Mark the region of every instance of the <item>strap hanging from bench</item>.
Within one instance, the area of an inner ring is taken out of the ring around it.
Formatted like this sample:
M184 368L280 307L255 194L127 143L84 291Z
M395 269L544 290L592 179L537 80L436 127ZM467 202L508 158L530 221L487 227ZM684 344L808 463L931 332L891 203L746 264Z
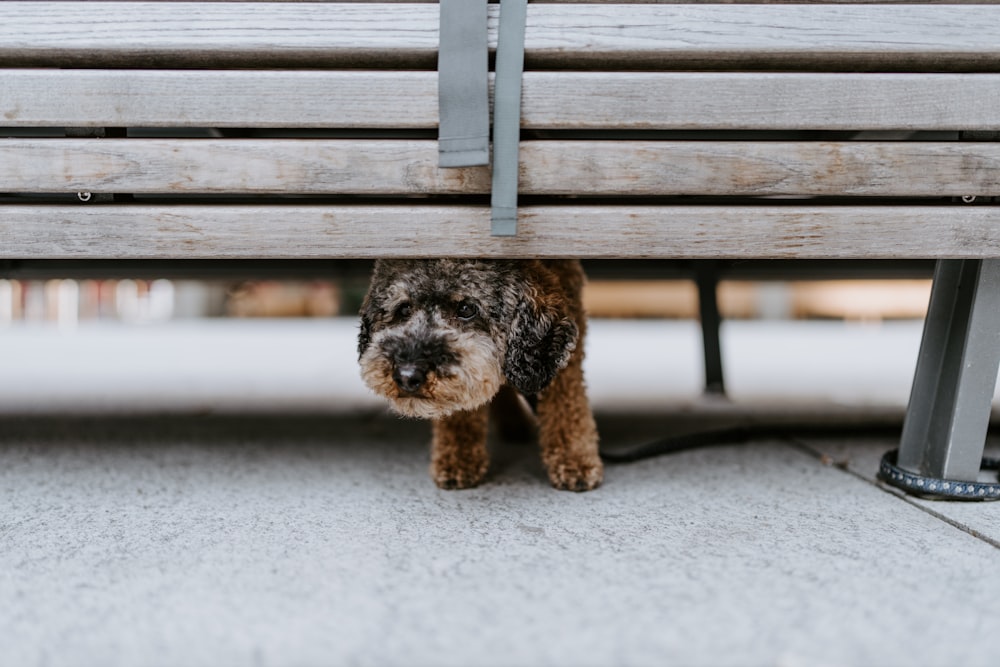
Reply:
M489 108L487 18L487 0L440 0L440 40L438 61L439 83L439 167L446 168L489 165Z
M527 0L501 0L494 97L494 116L491 235L496 236L512 236L516 234L517 220L521 87L524 58L524 45Z

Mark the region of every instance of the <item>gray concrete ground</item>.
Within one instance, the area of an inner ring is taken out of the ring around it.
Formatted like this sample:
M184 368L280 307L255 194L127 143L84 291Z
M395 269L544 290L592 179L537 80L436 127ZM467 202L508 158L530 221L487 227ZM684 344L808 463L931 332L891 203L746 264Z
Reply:
M630 412L614 401L595 400L605 446L624 447L668 433L738 421L810 423L743 444L711 447L608 468L605 486L585 495L548 488L534 446L493 441L493 471L481 488L451 493L434 488L427 475L427 424L394 419L359 398L342 412L317 415L223 414L224 400L209 396L212 414L152 416L4 416L0 422L0 666L433 665L994 665L1000 626L1000 503L936 503L903 497L873 480L877 458L896 442L899 401L862 400L845 406L826 393L858 358L815 354L833 363L805 366L794 358L794 346L776 336L757 356L781 352L817 383L810 408L759 389L733 404L686 399ZM624 388L663 381L654 371L638 377L641 362L619 352ZM70 395L68 388L36 380L35 395ZM903 355L905 344L874 337L867 345ZM589 382L611 383L616 376L597 365ZM166 372L155 382L167 395L174 391ZM126 364L128 352L119 345L118 371ZM617 350L633 349L632 339L618 339ZM11 375L25 364L6 358ZM295 390L275 382L271 394ZM793 375L778 364L772 376ZM859 364L854 379L869 377ZM255 389L263 406L269 392Z

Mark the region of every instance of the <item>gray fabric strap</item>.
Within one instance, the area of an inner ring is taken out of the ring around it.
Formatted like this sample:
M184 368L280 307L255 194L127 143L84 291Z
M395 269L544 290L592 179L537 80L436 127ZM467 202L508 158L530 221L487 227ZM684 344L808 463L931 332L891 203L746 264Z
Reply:
M491 235L496 236L512 236L516 234L517 222L521 87L524 58L524 45L527 0L501 0L494 95L492 194Z
M445 168L484 165L489 164L489 114L487 16L487 0L440 0L440 40L438 62L439 110L439 166Z

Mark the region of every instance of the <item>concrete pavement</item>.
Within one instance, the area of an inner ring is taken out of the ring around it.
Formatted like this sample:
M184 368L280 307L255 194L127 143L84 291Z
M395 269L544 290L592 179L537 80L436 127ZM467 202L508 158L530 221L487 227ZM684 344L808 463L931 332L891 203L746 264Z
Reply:
M741 445L712 447L608 468L605 486L587 495L553 491L547 484L534 445L493 442L494 463L486 484L470 491L440 492L427 478L427 424L395 419L344 388L342 409L311 415L237 409L175 366L174 377L198 399L187 403L164 369L149 361L146 380L128 384L144 401L160 390L180 412L169 416L123 415L121 405L96 416L10 415L0 421L0 666L506 665L994 665L1000 626L1000 504L920 502L883 488L873 479L877 458L893 444L900 410L895 370L907 365L901 340L870 339L881 358L855 370L854 378L890 373L884 384L843 392L854 404L829 397L856 356L843 356L835 369L803 365L788 338L755 350L759 360L777 350L798 367L772 366L752 392L732 363L732 384L745 392L735 404L697 400L697 360L682 357L683 336L664 348L666 360L692 372L667 403L663 377L619 350L635 350L645 334L640 326L606 339L595 331L590 381L606 446L625 446L673 431L717 426L731 420L798 420L831 427L764 437ZM233 364L243 383L226 380L253 407L285 392L316 398L329 390L327 356L287 369L312 335L277 326L240 340L201 341L204 364L219 369L257 349L272 384L250 383L256 371ZM90 393L112 406L131 348L120 343L115 381L96 382ZM33 384L36 398L84 396L38 370ZM797 373L816 383L781 402L763 389ZM624 394L638 386L632 412L609 399L616 372ZM826 360L831 346L856 344L844 333L827 337ZM17 378L29 364L7 357L5 369ZM873 430L843 431L846 419L872 424ZM258 344L285 341L272 355Z

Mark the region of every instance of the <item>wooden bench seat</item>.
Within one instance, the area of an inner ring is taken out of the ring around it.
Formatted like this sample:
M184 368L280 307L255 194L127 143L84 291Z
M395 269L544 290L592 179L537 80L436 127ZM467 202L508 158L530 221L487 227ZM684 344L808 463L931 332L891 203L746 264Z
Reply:
M80 2L0 2L0 126L16 136L0 142L0 220L0 258L156 258L273 257L484 256L869 258L986 257L1000 253L991 209L951 205L950 197L998 195L1000 148L985 141L958 142L961 133L994 131L1000 124L1000 51L995 49L1000 6L648 3L532 3L528 6L522 108L520 232L512 239L492 238L483 219L490 183L488 167L440 170L437 165L437 3ZM118 201L83 205L54 195L119 194ZM63 138L63 127L83 132L119 127L116 136ZM497 6L490 5L490 41L495 44ZM227 195L224 202L189 201L199 195ZM898 141L916 131L931 141ZM800 198L804 201L749 200L745 197Z

